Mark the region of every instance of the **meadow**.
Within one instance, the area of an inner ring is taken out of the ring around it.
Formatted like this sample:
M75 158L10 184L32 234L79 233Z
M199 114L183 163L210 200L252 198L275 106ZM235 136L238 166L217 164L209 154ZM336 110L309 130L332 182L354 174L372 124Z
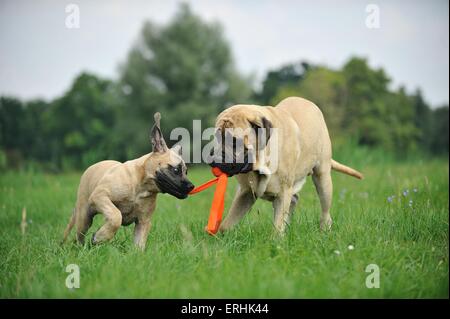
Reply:
M28 170L2 172L0 178L0 297L5 298L365 298L448 298L449 270L449 242L448 159L417 159L399 162L387 160L382 153L375 158L363 154L357 159L350 153L335 159L360 169L366 177L361 181L333 172L334 194L332 213L334 223L331 232L320 232L319 227L320 205L311 180L306 183L287 234L282 240L273 236L271 203L259 201L237 227L226 234L210 236L204 232L213 191L209 190L181 201L167 195L159 195L146 251L142 252L134 248L132 242L133 226L121 227L113 241L108 244L92 247L69 243L60 247L59 242L72 210L81 173L47 174ZM80 289L68 289L65 284L68 264L77 264L80 268ZM374 263L380 268L380 288L366 288L366 266ZM192 167L188 176L197 185L211 178L208 167ZM231 178L226 196L225 213L231 202L237 182ZM23 207L27 212L27 226L23 235L20 226ZM100 226L103 217L97 216L90 231L90 235Z

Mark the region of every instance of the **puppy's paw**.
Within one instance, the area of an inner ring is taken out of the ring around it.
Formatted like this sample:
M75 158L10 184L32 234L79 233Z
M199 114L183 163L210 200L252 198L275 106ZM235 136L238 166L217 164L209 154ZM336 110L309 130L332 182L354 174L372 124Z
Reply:
M227 223L222 222L219 227L218 232L219 233L223 233L227 231L228 230ZM207 226L205 226L205 230L207 231Z
M271 237L272 241L283 241L286 237L286 231L284 230L275 229L272 233Z
M99 244L95 237L96 236L96 232L92 235L91 240L88 241L89 245L89 247L91 247L95 246Z
M320 223L320 227L321 231L331 231L332 221L331 217L327 217L329 218L322 219Z

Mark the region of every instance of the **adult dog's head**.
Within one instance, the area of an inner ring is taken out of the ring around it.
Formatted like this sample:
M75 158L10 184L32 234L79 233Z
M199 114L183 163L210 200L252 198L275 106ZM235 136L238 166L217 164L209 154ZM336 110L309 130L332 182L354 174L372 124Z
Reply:
M180 145L176 145L169 149L167 146L161 131L160 124L160 112L154 114L155 123L151 132L151 139L153 150L145 166L147 175L152 177L155 181L156 185L161 192L170 194L180 199L186 198L194 186L187 178L187 168L181 156L182 149Z
M265 148L271 135L272 122L258 109L262 107L251 105L236 105L227 109L220 114L216 121L216 145L214 149L211 153L210 165L217 168L231 176L236 174L247 173L253 170L258 159L258 152Z

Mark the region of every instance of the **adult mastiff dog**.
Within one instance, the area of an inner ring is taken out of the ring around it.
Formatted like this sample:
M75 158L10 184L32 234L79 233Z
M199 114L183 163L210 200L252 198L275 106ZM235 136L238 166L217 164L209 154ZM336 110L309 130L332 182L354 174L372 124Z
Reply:
M212 157L211 166L219 168L230 175L236 175L239 185L238 189L228 214L220 227L221 232L227 230L234 226L249 210L257 198L272 201L274 210L274 226L279 233L283 234L298 200L298 193L304 184L308 175L312 176L321 204L322 212L320 225L322 229L328 229L331 225L330 207L332 200L332 188L331 169L356 177L360 179L364 178L361 173L332 159L332 147L327 127L321 111L315 104L305 99L297 97L288 97L274 107L264 107L256 105L236 105L224 110L216 119L217 139L227 140L227 134L232 134L233 145L222 144L221 151ZM274 169L269 167L268 157L260 155L274 152L278 152L278 166ZM240 154L236 147L239 143L243 145L241 149L244 154ZM222 160L226 156L233 159L230 164ZM277 138L275 143L270 143L270 139L275 138L274 131ZM239 163L238 158L245 159ZM243 133L246 129L250 134Z

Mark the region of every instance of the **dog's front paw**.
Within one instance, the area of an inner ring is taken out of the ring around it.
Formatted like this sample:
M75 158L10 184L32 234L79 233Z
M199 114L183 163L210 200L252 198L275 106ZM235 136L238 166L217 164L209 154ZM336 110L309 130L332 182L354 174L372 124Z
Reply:
M332 221L331 217L328 216L328 217L321 220L320 225L320 229L323 231L331 231Z
M218 232L216 233L221 234L222 234L226 232L231 228L229 227L225 224L221 224L219 227ZM205 228L206 232L207 230L207 225Z
M97 243L95 236L96 238L96 231L92 236L90 241L89 242L90 246L94 246L98 244L98 241Z

